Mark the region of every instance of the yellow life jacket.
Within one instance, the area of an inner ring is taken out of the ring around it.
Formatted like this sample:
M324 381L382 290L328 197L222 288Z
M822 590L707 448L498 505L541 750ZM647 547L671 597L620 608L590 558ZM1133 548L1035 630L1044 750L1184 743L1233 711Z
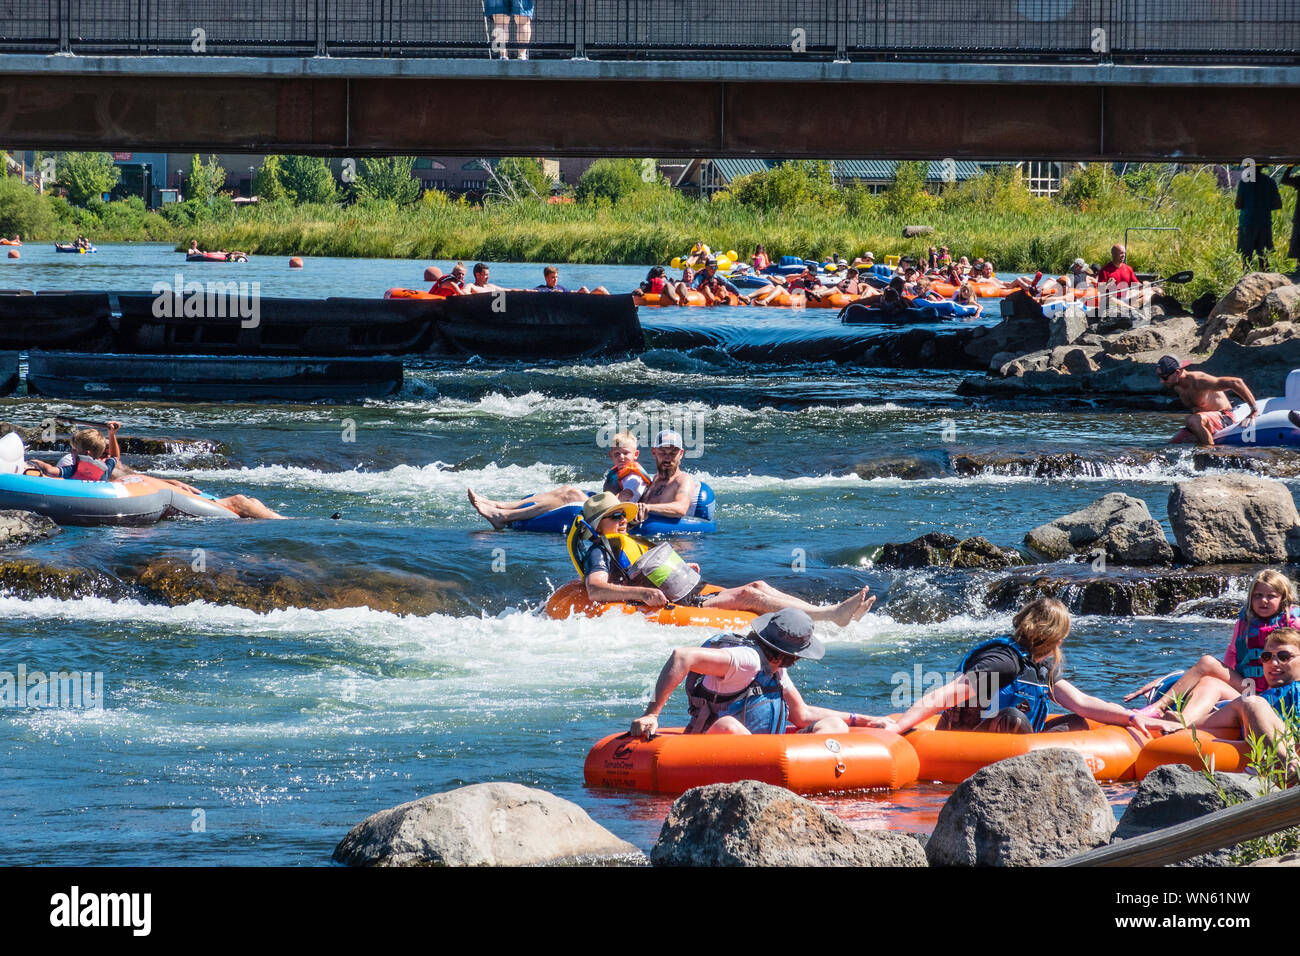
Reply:
M650 549L651 543L642 538L620 533L611 533L604 536L620 565L625 571ZM579 533L580 523L575 519L567 535L566 544L570 558L579 576L585 578L583 567L583 559L592 547L598 546L590 537Z

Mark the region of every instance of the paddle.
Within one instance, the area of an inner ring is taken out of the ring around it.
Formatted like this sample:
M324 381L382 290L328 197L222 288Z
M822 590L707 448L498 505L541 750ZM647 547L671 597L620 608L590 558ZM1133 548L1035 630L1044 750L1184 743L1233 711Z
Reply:
M1194 273L1190 270L1185 270L1164 278L1157 278L1153 280L1151 284L1184 284L1190 281L1194 277Z

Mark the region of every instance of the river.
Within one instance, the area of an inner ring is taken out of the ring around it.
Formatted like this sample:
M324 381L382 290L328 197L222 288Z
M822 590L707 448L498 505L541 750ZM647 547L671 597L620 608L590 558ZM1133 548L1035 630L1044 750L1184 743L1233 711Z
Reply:
M990 610L983 595L995 572L890 571L870 565L872 549L937 529L1017 547L1028 529L1118 490L1144 499L1162 523L1172 483L1193 474L1189 455L1133 465L1112 462L1114 448L1162 449L1178 424L1172 415L1035 406L985 408L954 396L955 374L809 364L752 365L706 349L595 363L413 360L400 396L355 406L109 404L0 399L0 418L30 425L53 413L123 420L125 434L210 437L228 443L229 453L156 461L155 469L221 494L249 493L296 520L281 522L168 521L145 529L72 528L15 556L118 574L163 558L254 581L283 574L336 590L399 595L426 593L437 607L416 615L366 608L257 611L198 603L175 608L99 597L0 597L1 670L103 672L106 690L103 709L8 709L0 723L6 832L0 862L17 863L324 865L346 830L374 811L469 783L501 779L543 788L578 803L606 828L648 850L671 799L586 789L581 764L591 743L637 717L669 649L708 636L624 619L556 622L535 612L572 571L559 537L493 531L467 506L466 487L500 498L571 481L595 488L606 463L596 435L614 425L651 421L685 428L694 446L683 467L711 483L718 496L720 533L678 543L720 585L761 579L810 599L831 600L867 583L882 601L873 614L847 628L826 627L827 658L792 672L809 701L871 714L892 711L914 672L950 673L972 641L1007 632L1011 612ZM425 262L311 259L297 272L281 259L187 267L169 246L129 244L78 257L24 246L22 259L3 261L4 288L133 290L183 276L258 281L263 295L379 295L390 286L418 286ZM1115 699L1147 678L1226 646L1231 623L1192 613L1171 617L1079 617L1065 646L1066 676L1084 691ZM994 452L1075 452L1102 463L1090 473L1045 480L988 471L966 477L860 479L853 465L884 455L970 449ZM900 792L817 797L855 825L927 831L950 787L923 784ZM563 265L560 283L628 290L645 274L642 268ZM541 264L493 266L494 282L530 287L541 281ZM797 322L737 308L727 322ZM685 718L680 691L666 712L665 726ZM1118 808L1132 788L1107 787Z

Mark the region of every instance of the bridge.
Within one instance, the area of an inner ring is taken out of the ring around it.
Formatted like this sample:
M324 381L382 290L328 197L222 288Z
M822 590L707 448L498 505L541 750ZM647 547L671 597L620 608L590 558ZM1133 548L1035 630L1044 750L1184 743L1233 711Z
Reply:
M515 25L496 26L469 0L5 0L6 21L0 24L0 140L7 148L286 152L341 156L393 154L703 156L1169 160L1189 162L1289 161L1300 155L1300 0L915 0L712 0L539 0L524 61Z

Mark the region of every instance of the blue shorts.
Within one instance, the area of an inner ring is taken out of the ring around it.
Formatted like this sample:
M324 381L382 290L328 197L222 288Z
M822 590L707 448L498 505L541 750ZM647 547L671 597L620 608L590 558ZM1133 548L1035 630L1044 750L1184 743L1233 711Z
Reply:
M511 15L532 18L534 14L535 5L534 0L484 0L484 13L485 17L505 15Z

